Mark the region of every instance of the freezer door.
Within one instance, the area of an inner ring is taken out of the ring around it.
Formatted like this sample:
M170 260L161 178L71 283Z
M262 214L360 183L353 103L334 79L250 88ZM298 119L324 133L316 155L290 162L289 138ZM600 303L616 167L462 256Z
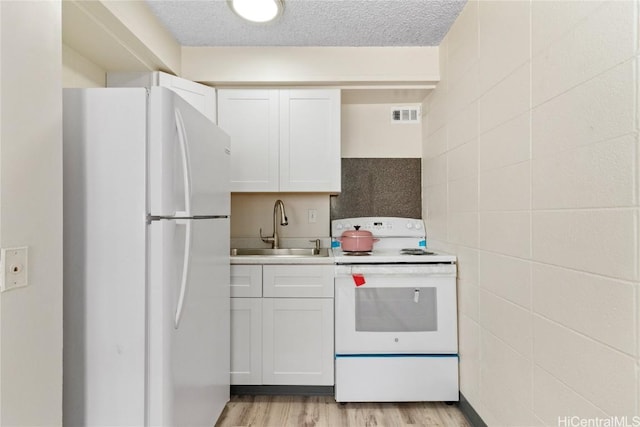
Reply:
M149 182L148 202L151 216L195 216L228 215L230 211L229 178L230 137L188 103L167 88L153 87L150 92L149 105Z
M148 361L148 415L149 425L186 426L213 426L229 398L230 369L229 230L229 219L199 219L195 220L160 220L151 222L149 245L149 286Z

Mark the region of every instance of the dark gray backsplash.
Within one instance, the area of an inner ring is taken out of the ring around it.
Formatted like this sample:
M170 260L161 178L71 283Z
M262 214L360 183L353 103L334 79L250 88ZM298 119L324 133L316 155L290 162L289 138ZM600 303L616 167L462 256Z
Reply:
M332 220L344 218L379 216L417 218L422 218L421 181L421 159L417 158L342 158L342 191L339 195L331 196L330 216Z

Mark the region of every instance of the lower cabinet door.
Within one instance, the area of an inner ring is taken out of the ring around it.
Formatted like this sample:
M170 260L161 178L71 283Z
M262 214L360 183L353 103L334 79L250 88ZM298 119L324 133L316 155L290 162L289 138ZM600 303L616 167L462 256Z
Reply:
M262 384L262 298L231 298L231 385L257 385Z
M329 298L263 298L263 384L270 385L334 385L333 342L333 299Z

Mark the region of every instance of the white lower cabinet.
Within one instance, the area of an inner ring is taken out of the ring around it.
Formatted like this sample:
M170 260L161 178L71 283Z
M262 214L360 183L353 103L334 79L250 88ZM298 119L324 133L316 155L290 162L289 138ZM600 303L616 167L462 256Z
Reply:
M334 385L334 354L333 269L333 265L231 265L232 296L231 301L231 385Z
M289 298L263 298L263 384L278 385L334 385L333 367L333 300L327 298L307 299Z
M243 385L262 384L262 298L231 298L231 384Z

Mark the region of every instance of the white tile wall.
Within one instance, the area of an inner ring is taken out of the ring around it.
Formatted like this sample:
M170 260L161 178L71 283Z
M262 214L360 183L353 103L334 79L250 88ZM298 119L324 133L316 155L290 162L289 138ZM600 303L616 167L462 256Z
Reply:
M479 237L479 247L482 249L522 258L526 258L530 256L530 246L531 248L530 232L531 214L528 212L484 212L480 214Z
M447 179L447 155L441 155L423 161L424 167L423 177L425 186L432 186L440 184L446 183Z
M450 82L446 101L448 108L447 114L448 119L452 117L472 102L477 99L479 92L479 88L477 68L478 67L477 63L474 63L469 70L462 75L458 80Z
M477 140L473 140L453 149L449 152L447 157L448 161L448 180L450 181L460 179L465 177L477 175L477 171L478 155L477 151L478 147Z
M449 182L449 189L451 196L449 199L449 212L478 212L478 176L474 175L467 178L464 178Z
M430 107L424 118L428 131L423 134L425 186L424 212L436 212L435 220L426 222L432 243L459 255L461 391L488 425L558 425L558 416L601 417L640 415L640 155L638 136L640 85L639 46L640 0L592 1L561 1L527 0L508 1L470 0L446 37L441 55L443 84L424 101Z
M528 111L530 107L530 63L527 62L490 89L482 94L479 99L479 131L483 133Z
M463 279L458 279L457 287L458 295L458 305L460 313L477 322L479 321L479 287L473 282L467 281Z
M457 249L458 272L457 270L458 278L459 278L478 284L479 276L479 250L462 246Z
M484 251L479 253L479 285L482 289L486 289L494 294L525 308L531 308L531 261L520 259Z
M609 414L621 416L637 414L636 380L635 375L636 363L635 359L583 335L574 332L562 326L540 318L534 318L534 356L536 365L545 370L599 408Z
M427 135L429 135L436 131L446 124L447 119L446 98L442 92L433 91L429 97L429 101L424 107L427 115L429 116L429 120L427 122ZM442 84L443 82L438 83Z
M533 235L532 245L533 249L533 259L546 263L628 280L638 280L638 255L637 251L638 231L638 215L636 210L588 210L574 211L562 210L533 213L532 227Z
M468 212L466 213L449 213L447 225L448 229L448 240L452 243L464 246L473 247L478 247L478 213L474 212ZM428 229L426 233L430 233Z
M532 267L533 308L535 312L551 320L618 349L631 355L636 355L638 332L635 317L635 311L639 304L637 296L637 286L631 283L567 269L534 263Z
M506 344L528 360L531 360L532 348L531 311L523 308L484 290L480 290L479 295L479 323L483 328L502 340ZM505 319L510 319L506 323Z
M471 66L477 64L478 52L478 0L470 0L453 25L448 40L448 53L447 58L449 79L453 82L459 80L461 76L467 72Z
M533 105L537 105L593 77L633 56L635 47L634 26L636 17L629 8L628 1L607 1L577 24L571 31L532 60L533 78L532 83ZM547 35L540 35L536 30L535 37Z
M568 31L572 31L579 23L587 17L593 14L596 9L600 7L603 3L610 2L609 0L571 1L555 1L551 2L544 0L536 0L531 2L532 40L531 50L534 57L543 50L548 48L555 42L557 43L562 41Z
M428 187L425 185L423 197L427 202L431 208L423 212L423 217L426 223L426 227L429 232L427 237L429 241L433 239L440 240L447 240L447 183L437 185Z
M479 170L484 171L523 162L530 159L530 112L529 111L508 121L479 136Z
M453 115L447 127L448 131L448 145L450 149L458 146L477 137L478 107L476 100L465 106L460 111Z
M535 367L533 381L534 385L533 398L534 411L537 417L542 421L543 425L550 426L555 426L559 425L559 419L564 421L566 417L576 416L578 414L586 419L607 418L607 414L599 408L590 402L547 372L539 367ZM564 424L569 426L569 421Z
M443 126L432 133L429 138L431 142L422 155L424 159L430 159L441 155L445 153L447 149L447 126Z
M633 206L636 202L636 135L630 134L616 139L561 152L553 156L533 160L532 179L533 205L534 209L580 208L600 207Z
M532 110L532 151L534 159L545 157L558 152L610 139L633 132L635 128L635 104L634 81L637 77L634 68L635 61L628 61L556 97Z
M530 31L529 26L529 3L524 1L501 2L493 1L481 1L479 5L479 53L480 85L482 89L486 90L510 74L517 68L529 60Z
M480 328L477 322L464 314L459 315L459 336L460 378L461 388L465 390L465 397L471 401L479 401L480 377Z
M531 361L521 355L498 338L483 329L481 333L481 352L480 367L481 375L480 382L481 386L480 395L482 404L486 406L496 419L495 425L512 426L528 426L533 424L533 416L530 403L532 399L532 366Z
M520 163L484 172L480 174L479 195L479 207L480 211L498 211L529 210L531 203L531 170L530 161L525 161Z

